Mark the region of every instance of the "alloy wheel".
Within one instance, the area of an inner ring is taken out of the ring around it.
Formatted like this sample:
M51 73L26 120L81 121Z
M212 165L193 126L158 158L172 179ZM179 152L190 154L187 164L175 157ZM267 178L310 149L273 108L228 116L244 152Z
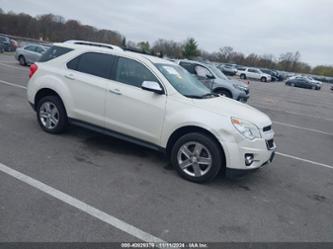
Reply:
M200 177L208 173L212 165L212 157L211 153L204 145L198 142L192 141L186 143L180 147L177 154L177 158L178 164L182 171L186 174L193 177Z
M53 129L58 125L59 121L59 112L56 106L56 105L51 102L46 102L42 104L40 108L39 113L40 120L43 126L48 129Z

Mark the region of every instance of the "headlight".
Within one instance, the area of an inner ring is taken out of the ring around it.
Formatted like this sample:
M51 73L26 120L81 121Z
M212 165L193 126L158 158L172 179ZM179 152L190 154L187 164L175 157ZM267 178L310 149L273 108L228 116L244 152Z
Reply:
M259 128L254 124L250 122L236 118L231 118L231 121L236 130L246 138L250 140L253 140L257 138L261 138L261 136Z
M241 86L243 85L233 84L234 87L240 90L245 91L247 90L247 87Z

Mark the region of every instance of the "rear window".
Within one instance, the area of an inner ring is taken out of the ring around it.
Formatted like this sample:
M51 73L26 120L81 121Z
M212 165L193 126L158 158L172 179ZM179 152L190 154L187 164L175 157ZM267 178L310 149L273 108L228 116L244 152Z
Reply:
M39 62L44 62L49 61L53 59L63 55L73 50L73 49L62 47L57 46L53 46L47 50L41 57L39 60Z

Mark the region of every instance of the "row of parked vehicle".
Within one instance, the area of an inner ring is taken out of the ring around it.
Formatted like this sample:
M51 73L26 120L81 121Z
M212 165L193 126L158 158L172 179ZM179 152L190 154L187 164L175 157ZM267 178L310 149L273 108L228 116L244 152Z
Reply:
M231 76L238 75L242 79L254 79L259 80L263 82L278 81L283 81L284 79L283 75L277 71L269 69L264 68L258 69L260 68L255 68L245 67L240 65L234 64L217 64L217 67L225 74Z
M7 52L11 52L16 50L18 46L18 44L16 40L10 38L7 36L0 35L0 53Z
M268 69L260 69L240 66L235 64L215 64L206 62L202 62L190 60L171 60L184 68L203 83L208 88L214 93L234 99L246 103L250 95L248 85L241 81L229 78L225 75L238 75L242 79L255 79L263 82L278 81L284 80L284 77L279 72ZM28 44L24 46L16 49L15 57L21 65L29 65L39 60L42 55L48 50L49 46L38 44ZM297 75L287 78L286 85L290 86L307 88L317 90L321 90L322 83L308 76Z
M262 68L262 69L246 67L241 66L234 64L218 64L217 67L224 73L231 76L237 75L242 79L252 79L259 80L263 82L278 81L282 81L286 78L280 73L274 70ZM311 89L316 90L320 90L322 86L322 82L317 80L312 77L304 75L294 75L289 77L288 77L285 84L288 86L298 87Z

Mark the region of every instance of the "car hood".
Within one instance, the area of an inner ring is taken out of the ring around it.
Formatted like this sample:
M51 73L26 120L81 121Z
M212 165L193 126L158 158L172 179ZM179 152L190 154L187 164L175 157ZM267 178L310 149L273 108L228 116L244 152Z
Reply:
M254 108L247 104L242 103L226 97L215 97L217 98L199 99L192 99L192 103L197 107L216 114L227 117L234 117L242 119L253 123L259 127L262 128L266 126L271 125L272 123L271 119L264 113Z

